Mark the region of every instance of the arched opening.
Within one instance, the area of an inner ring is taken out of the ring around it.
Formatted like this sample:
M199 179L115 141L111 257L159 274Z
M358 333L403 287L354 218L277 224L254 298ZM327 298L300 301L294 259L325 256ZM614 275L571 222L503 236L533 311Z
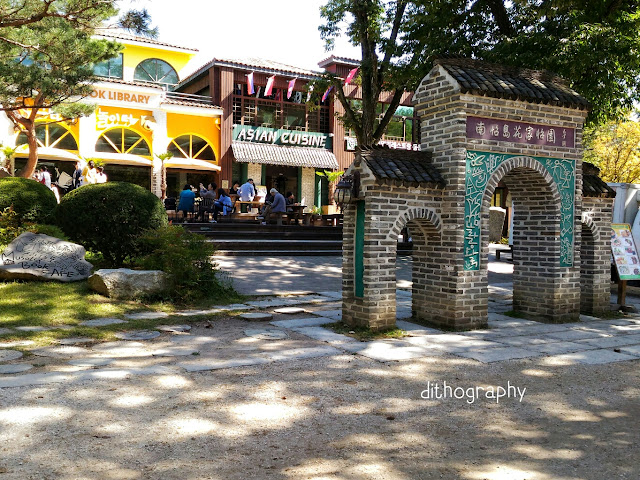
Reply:
M488 259L489 208L493 194L499 182L505 184L511 194L513 209L513 273L512 280L513 296L512 309L528 318L554 322L577 318L576 303L579 292L579 278L575 269L562 264L562 259L570 258L573 264L573 244L567 245L568 232L573 234L573 203L561 197L566 193L558 188L555 177L537 160L529 157L512 157L504 162L488 179L482 202L482 225L481 240L483 259ZM488 298L487 278L487 260L478 271L482 284L480 298Z
M54 148L76 152L78 151L78 147L77 142L70 130L63 125L58 123L48 123L36 125L36 136L38 146L44 148ZM28 143L26 133L20 132L16 139L16 146L24 145Z
M96 152L123 154L129 154L150 157L151 153L148 142L138 133L130 129L118 127L105 131L98 139L96 143Z
M178 158L193 159L209 161L216 161L216 159L214 151L210 144L203 138L196 135L187 134L177 137L171 141L167 149L168 153L172 153L174 158Z
M171 85L176 85L179 80L178 75L174 68L171 65L164 61L156 58L151 58L140 62L136 67L134 73L134 80L145 82L157 83Z
M611 251L607 241L602 238L603 235L610 235L609 231L603 232L594 221L589 210L594 204L585 198L583 202L583 210L581 228L580 261L580 313L597 316L609 311L610 295L610 276L609 259L611 255Z

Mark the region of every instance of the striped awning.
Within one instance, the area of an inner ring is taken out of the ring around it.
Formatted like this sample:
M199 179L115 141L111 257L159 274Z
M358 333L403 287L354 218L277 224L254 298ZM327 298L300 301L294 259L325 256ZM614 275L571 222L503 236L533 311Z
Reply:
M232 142L232 149L234 157L237 162L266 164L275 165L329 169L338 169L338 163L334 154L328 150L317 148L294 147L275 145L244 142Z

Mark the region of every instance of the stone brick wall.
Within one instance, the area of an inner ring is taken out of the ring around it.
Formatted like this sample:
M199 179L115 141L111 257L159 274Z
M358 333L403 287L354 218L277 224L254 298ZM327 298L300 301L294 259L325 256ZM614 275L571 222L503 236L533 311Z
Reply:
M256 186L263 184L262 173L262 165L255 163L247 163L247 179L252 178Z
M304 167L302 170L301 179L302 183L301 190L301 197L296 200L308 206L304 211L310 211L310 207L314 205L315 199L315 180L316 182L315 168Z
M586 314L597 315L608 312L610 307L611 249L611 222L614 199L584 197L583 200L582 223L581 269L581 312Z

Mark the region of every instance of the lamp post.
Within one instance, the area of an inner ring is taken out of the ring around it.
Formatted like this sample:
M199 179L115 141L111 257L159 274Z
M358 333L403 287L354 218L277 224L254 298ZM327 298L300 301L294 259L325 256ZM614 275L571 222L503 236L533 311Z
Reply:
M340 208L341 213L343 212L346 205L348 205L358 198L360 186L360 173L356 170L353 175L344 175L335 187L334 196L334 201Z

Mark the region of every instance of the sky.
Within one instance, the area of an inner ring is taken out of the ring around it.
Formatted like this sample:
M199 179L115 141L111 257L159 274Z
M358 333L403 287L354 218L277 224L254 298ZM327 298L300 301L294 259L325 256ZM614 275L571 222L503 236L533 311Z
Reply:
M152 18L152 25L159 28L159 40L169 43L199 49L200 53L187 69L192 70L214 58L264 58L299 67L318 70L317 63L332 54L350 58L360 59L360 50L340 38L332 52L326 52L318 30L321 21L319 9L328 0L122 0L119 7L123 10L130 8L147 8Z

